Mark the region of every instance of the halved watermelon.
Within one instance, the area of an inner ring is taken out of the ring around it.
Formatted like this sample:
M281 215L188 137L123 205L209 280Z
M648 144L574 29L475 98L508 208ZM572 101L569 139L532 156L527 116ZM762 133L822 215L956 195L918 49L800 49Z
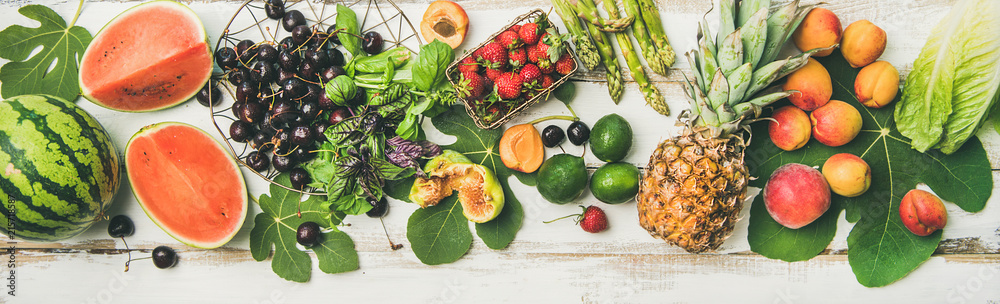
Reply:
M200 248L216 248L228 242L236 233L242 225L246 216L248 200L246 185L238 165L222 145L203 131L193 126L177 122L164 122L144 127L129 140L125 150L125 161L127 177L132 187L133 193L147 215L165 232L185 244Z
M189 99L197 93L209 79L212 69L212 55L205 30L199 17L184 4L167 0L162 0L145 3L135 6L117 16L95 36L81 59L79 80L83 96L97 104L117 111L138 112L153 111L173 106Z

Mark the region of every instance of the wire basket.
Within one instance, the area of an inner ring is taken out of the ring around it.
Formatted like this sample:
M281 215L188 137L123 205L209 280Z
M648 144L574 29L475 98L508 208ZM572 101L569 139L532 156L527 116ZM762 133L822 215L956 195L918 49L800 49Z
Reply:
M315 2L308 0L288 0L284 5L285 11L298 10L303 13L309 25L321 31L335 23L336 11L336 4L342 4L354 10L360 20L360 33L372 31L379 32L383 36L385 50L401 46L416 54L422 42L417 31L408 18L392 0L344 0L328 2ZM211 118L218 132L226 139L225 145L235 157L237 162L265 180L288 190L311 195L327 195L319 189L308 187L301 190L291 188L273 181L280 173L271 166L265 171L259 172L247 164L246 159L247 155L254 150L248 142L240 142L233 139L227 131L232 123L239 120L232 109L236 101L235 86L225 80L228 72L213 74L213 79L222 89L221 100L217 103L210 103ZM281 20L267 18L264 8L267 2L248 0L241 5L230 20L216 44L213 54L225 46L235 47L236 42L247 38L257 42L268 41L275 44L291 34L282 28ZM272 87L275 96L280 92L280 88L276 89ZM343 50L343 46L336 47Z
M536 93L533 97L510 108L506 114L494 121L486 121L476 113L476 107L482 106L474 101L457 96L465 105L466 110L468 114L479 128L486 129L494 129L499 127L513 118L522 113L528 108L537 103L548 99L551 92L560 85L569 80L572 75L578 70L580 64L574 64L573 68L570 72L555 80L553 84L543 90ZM487 44L493 41L499 35L513 26L530 22L536 18L545 14L541 9L535 9L514 19L514 20L473 49L467 52L450 64L447 70L447 76L449 81L453 87L458 87L457 81L454 77L458 74L457 69L462 60L473 55L475 51L481 49ZM567 47L566 51L575 62L578 58L572 48ZM549 20L548 23L555 27L554 23Z

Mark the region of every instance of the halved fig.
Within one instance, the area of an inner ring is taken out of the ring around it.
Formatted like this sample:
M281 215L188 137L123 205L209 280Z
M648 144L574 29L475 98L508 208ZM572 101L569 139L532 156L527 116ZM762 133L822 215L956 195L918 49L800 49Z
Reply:
M427 178L416 177L408 199L424 208L436 205L443 199L452 195L454 191L458 191L458 199L462 206L465 217L471 222L482 223L494 219L501 211L504 205L504 192L492 170L484 166L476 164L460 153L452 150L445 150L442 154L430 160L424 167Z
M467 31L469 22L468 17L465 11L461 6L454 2L446 0L438 0L431 3L425 12L421 20L420 29L422 36L427 43L432 42L435 38L446 43L454 49L458 47L463 41Z

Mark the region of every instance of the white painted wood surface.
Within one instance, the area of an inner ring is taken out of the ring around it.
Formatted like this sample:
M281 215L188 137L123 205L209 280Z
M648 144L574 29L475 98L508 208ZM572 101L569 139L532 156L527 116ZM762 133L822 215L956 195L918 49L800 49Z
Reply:
M542 221L579 211L575 204L563 206L546 203L534 189L516 183L514 191L525 208L525 221L515 241L505 250L493 251L477 239L468 254L454 264L425 266L411 252L405 238L406 219L416 206L394 201L384 222L392 241L406 245L399 251L391 251L378 220L361 216L347 219L351 226L342 229L356 241L362 268L349 274L322 274L314 264L311 282L303 284L284 281L272 273L269 262L254 262L248 250L248 237L253 221L249 218L235 239L220 249L204 250L186 247L159 230L144 214L124 183L109 214L128 214L136 223L136 234L128 238L135 257L148 255L151 248L163 243L179 250L180 262L174 269L158 270L147 260L132 263L130 272L121 272L127 257L122 242L106 236L106 222L99 223L82 235L58 244L15 243L16 296L1 295L1 303L302 303L306 300L337 302L467 303L482 302L608 303L613 302L679 303L700 302L743 303L1000 303L1000 196L994 195L983 211L972 215L948 204L950 218L939 253L901 281L883 288L866 288L857 283L846 258L846 237L852 226L841 217L837 234L828 251L810 261L791 263L768 259L750 252L746 237L748 220L740 221L734 234L717 253L693 255L652 238L637 225L634 203L608 207L586 193L578 202L603 206L609 216L612 228L601 234L587 234L568 221L542 225ZM636 141L626 161L642 166L657 143L679 131L674 125L675 115L687 106L679 84L688 64L681 57L670 77L653 76L675 114L671 117L659 116L645 106L633 83L628 83L622 104L613 105L600 78L585 74L579 77L575 108L583 120L591 123L610 111L621 114L632 123ZM883 57L905 73L909 70L932 26L946 13L953 1L939 0L904 1L852 0L826 4L846 25L858 19L869 19L889 33L889 46ZM164 111L137 114L112 112L81 99L77 103L95 116L110 132L119 148L142 126L163 121L181 121L214 131L207 109L192 101ZM550 8L546 0L509 1L461 0L473 23L463 48L475 45L511 19L534 8ZM659 0L672 46L681 54L694 45L696 22L711 6L708 0ZM188 2L204 21L211 40L215 41L238 5L234 2ZM48 5L68 20L74 15L77 2L0 0L0 28L13 24L34 24L16 12L20 6L36 3ZM77 24L95 33L113 16L138 2L87 2ZM1000 137L989 127L979 132L995 170L1000 167ZM559 102L542 103L511 123L522 123L541 116L568 113ZM429 0L409 0L397 2L413 22L418 22ZM257 196L266 191L267 183L246 173L251 193ZM432 138L447 144L448 138L431 132ZM571 154L581 152L577 146L564 145ZM1000 183L1000 172L994 171L994 184ZM249 217L261 211L253 204ZM595 166L600 162L588 156L588 163Z

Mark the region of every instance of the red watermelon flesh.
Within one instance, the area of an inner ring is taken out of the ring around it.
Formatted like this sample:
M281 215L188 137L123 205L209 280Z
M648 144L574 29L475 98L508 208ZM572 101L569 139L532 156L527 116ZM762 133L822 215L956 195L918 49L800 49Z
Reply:
M216 248L228 242L241 227L246 215L248 200L246 186L241 172L237 164L221 145L202 130L186 124L173 122L165 122L144 127L128 141L125 153L125 160L127 175L135 196L145 212L160 228L181 242L198 248Z
M94 38L81 59L80 68L80 86L84 96L99 105L119 111L138 112L158 110L178 104L189 99L201 89L210 76L212 69L212 57L204 27L196 14L184 5L173 1L165 0L140 4L122 13L106 25Z

